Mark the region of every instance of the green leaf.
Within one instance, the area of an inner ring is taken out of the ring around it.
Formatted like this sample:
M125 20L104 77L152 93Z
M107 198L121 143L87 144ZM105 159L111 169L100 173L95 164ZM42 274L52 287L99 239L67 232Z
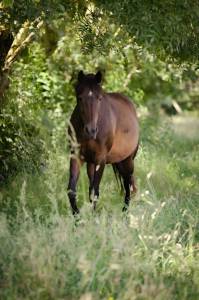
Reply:
M3 0L2 2L4 7L12 7L14 2L14 0Z

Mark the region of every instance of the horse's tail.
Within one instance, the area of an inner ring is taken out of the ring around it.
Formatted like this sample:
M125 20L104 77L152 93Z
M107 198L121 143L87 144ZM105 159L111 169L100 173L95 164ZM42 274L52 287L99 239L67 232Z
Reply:
M120 186L120 192L122 193L124 190L124 186L122 178L122 176L121 176L117 167L117 165L113 164L112 165L113 169L116 179L118 186L119 188Z

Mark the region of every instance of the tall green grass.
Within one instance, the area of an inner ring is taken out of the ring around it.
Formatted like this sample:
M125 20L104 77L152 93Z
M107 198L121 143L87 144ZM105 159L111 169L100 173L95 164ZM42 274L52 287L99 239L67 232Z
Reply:
M141 120L141 145L136 161L136 174L138 193L132 201L128 214L122 214L123 200L116 183L111 167L107 167L102 181L100 199L97 212L93 213L88 200L88 186L85 169L81 174L78 191L78 203L81 208L81 217L75 221L70 212L66 191L68 174L69 158L66 145L57 139L56 147L49 148L48 160L40 173L21 173L12 179L0 191L0 299L79 299L83 300L102 299L110 300L119 299L127 300L132 299L157 299L186 300L199 299L199 209L198 200L199 192L198 183L199 173L198 140L177 135L170 126L171 120L158 121L148 117Z

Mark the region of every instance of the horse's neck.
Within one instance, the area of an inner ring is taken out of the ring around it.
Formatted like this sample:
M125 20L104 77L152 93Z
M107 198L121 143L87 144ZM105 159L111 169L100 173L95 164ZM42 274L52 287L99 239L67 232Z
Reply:
M100 112L99 117L101 118L98 118L104 122L108 119L109 119L111 111L111 108L108 97L107 97L106 93L103 94L103 98L102 100Z
M105 133L106 135L106 133L114 130L115 124L115 120L112 107L112 104L108 96L108 94L104 93L104 97L102 101L99 117L98 124L99 130Z

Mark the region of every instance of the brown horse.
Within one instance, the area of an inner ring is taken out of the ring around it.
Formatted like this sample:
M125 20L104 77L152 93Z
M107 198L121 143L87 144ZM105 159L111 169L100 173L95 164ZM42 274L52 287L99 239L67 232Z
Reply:
M134 160L138 147L139 131L138 122L134 105L124 96L118 93L107 93L102 90L101 83L102 77L101 72L85 75L81 70L78 75L78 81L76 87L76 93L77 103L70 120L71 124L68 131L71 139L74 139L74 134L79 146L78 156L74 155L75 150L71 145L71 150L72 154L70 162L70 175L68 189L68 194L73 214L79 213L76 201L76 187L79 175L81 165L85 162L87 163L87 172L89 180L89 197L95 208L97 200L99 196L99 186L104 170L105 164L112 164L115 173L118 177L125 191L125 204L123 210L126 210L129 204L131 191L136 191L133 174L134 168Z

